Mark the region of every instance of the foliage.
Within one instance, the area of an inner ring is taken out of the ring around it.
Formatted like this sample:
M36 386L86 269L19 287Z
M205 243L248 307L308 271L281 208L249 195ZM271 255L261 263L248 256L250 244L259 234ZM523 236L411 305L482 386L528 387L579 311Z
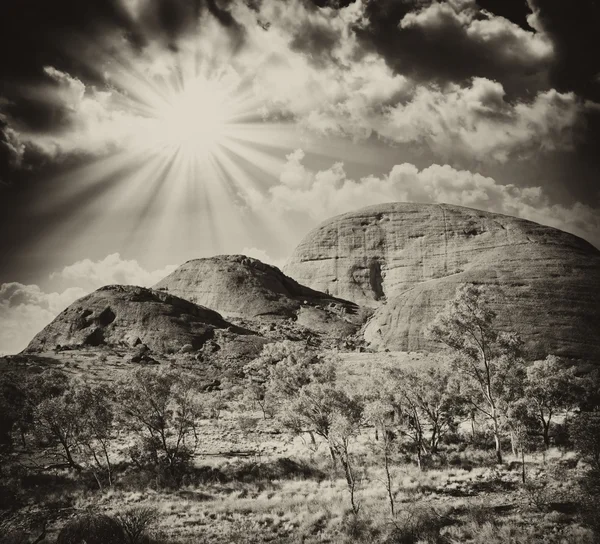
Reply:
M112 544L125 544L125 535L120 523L114 519L108 516L99 514L86 514L75 519L67 523L60 532L57 539L56 544L106 544L110 542Z
M571 434L575 447L594 468L600 471L600 412L582 412L575 417L571 425Z
M432 509L416 508L404 510L393 523L394 527L390 534L385 541L385 544L417 544L421 543L434 544L442 544L446 542L444 538L440 533L447 521Z
M165 468L174 474L179 466L185 464L197 447L198 439L196 420L201 416L202 411L197 399L195 381L193 377L178 371L165 368L153 369L144 368L136 370L120 383L117 389L117 400L124 424L139 437L136 460L140 464L149 464Z
M522 367L520 363L522 342L516 334L499 331L496 322L496 314L492 308L492 293L487 287L466 283L458 288L455 297L438 316L430 328L430 334L436 340L447 345L454 353L453 368L459 372L465 382L465 395L472 406L490 420L494 435L497 460L502 463L501 436L501 426L504 404L517 395L518 385L522 380L520 375Z
M17 386L18 380L17 376L11 372L0 376L0 456L11 451L13 447L13 432L16 427L20 427L22 432L26 429L25 421L29 418L27 414L28 405L26 396L22 390ZM0 471L2 466L0 462Z
M523 395L519 400L527 413L527 426L531 432L540 434L547 449L550 445L550 433L552 420L560 411L568 411L575 406L580 395L580 388L573 368L568 366L556 356L549 356L544 360L535 362L527 368L526 380Z
M148 507L135 507L117 515L117 519L123 530L126 544L140 544L147 535L149 530L157 522L157 513L156 509Z
M456 431L459 419L465 416L465 403L453 374L447 366L414 370L399 370L391 372L388 386L393 388L388 394L389 402L394 411L398 421L398 428L401 434L409 439L413 449L417 454L419 465L421 456L437 452L441 441L447 433Z

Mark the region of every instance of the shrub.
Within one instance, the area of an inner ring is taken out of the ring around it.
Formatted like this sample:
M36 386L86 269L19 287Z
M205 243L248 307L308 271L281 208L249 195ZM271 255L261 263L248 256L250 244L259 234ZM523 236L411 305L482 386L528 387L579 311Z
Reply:
M440 533L441 529L447 524L445 518L434 511L422 508L403 512L398 516L398 520L394 522L394 527L386 539L384 544L419 544L423 543L432 544L445 544L446 540Z
M106 515L98 514L86 514L67 523L60 532L57 539L56 544L126 544L125 535L121 524L114 519Z
M129 510L121 514L119 514L117 518L123 530L127 544L141 544L147 536L150 528L155 522L158 514L154 508L144 507L137 507Z
M348 542L356 543L357 542L374 542L380 531L373 523L372 521L361 516L355 515L352 513L348 513L344 518L342 522L342 531L348 538Z
M571 436L576 448L594 468L600 470L600 412L581 412L575 419L572 424L571 431Z

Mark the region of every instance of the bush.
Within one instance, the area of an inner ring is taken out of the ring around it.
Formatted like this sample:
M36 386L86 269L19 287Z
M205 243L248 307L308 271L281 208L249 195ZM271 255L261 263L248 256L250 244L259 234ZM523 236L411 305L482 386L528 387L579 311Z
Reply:
M118 520L123 530L127 544L140 544L146 540L148 536L148 532L150 528L155 522L157 517L157 513L155 509L147 507L136 507L118 515Z
M571 436L574 443L575 447L595 469L600 470L600 412L581 412L574 420L571 427Z
M385 544L419 544L423 543L432 544L445 544L446 540L440 533L441 529L446 525L446 519L432 510L424 509L415 509L410 511L405 511L398 516L398 520L394 522L394 528L385 540Z
M59 533L56 544L126 544L125 534L120 523L114 519L106 515L98 514L87 514L68 522Z
M342 531L348 538L348 542L356 543L359 542L374 542L380 531L374 525L372 521L361 516L354 515L353 513L348 513L344 518L342 522Z

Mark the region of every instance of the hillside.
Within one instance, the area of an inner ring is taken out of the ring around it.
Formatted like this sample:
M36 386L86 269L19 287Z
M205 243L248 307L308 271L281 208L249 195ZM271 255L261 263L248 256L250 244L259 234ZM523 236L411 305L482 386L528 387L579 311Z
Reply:
M244 332L226 321L216 312L163 292L132 286L111 285L101 288L75 302L60 314L34 338L27 348L26 352L41 352L61 348L112 346L134 347L139 344L145 344L152 350L161 352L176 351L187 345L197 350L214 337L217 330L228 329L240 333Z
M278 268L242 255L225 255L188 261L154 286L154 288L216 310L226 317L265 322L290 320L308 329L340 337L348 336L359 328L363 320L362 314L356 304L327 295L304 286L282 273Z
M551 353L574 358L600 360L600 251L581 239L556 229L513 217L449 205L392 203L370 207L330 219L309 233L295 250L284 269L292 278L315 289L375 308L375 312L365 331L365 337L374 347L408 351L437 348L425 335L426 327L454 294L459 283L473 282L487 284L500 294L495 308L502 328L518 331L526 342L530 356L536 357Z

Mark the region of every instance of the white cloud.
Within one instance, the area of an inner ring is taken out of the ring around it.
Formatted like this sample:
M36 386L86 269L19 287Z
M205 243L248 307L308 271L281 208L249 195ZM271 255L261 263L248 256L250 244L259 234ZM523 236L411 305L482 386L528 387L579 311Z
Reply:
M46 66L43 71L55 85L33 91L34 94L43 94L43 100L54 105L64 118L60 130L41 133L15 129L15 135L22 145L30 145L46 155L52 157L77 153L86 153L98 155L121 146L134 134L140 134L143 120L130 106L122 93L114 88L100 90L93 86L88 86L79 79L52 66Z
M546 90L527 102L507 103L502 84L480 77L465 85L454 84L441 88L420 84L391 69L383 56L366 49L354 31L366 23L364 2L355 2L342 9L310 9L300 0L285 2L265 0L255 12L242 3L231 6L234 17L245 29L245 43L239 51L215 21L204 20L201 34L179 38L177 54L151 38L143 50L133 49L127 42L106 44L119 52L119 62L107 62L105 90L90 86L69 74L48 65L44 71L55 84L47 98L68 112L67 128L59 132L43 134L14 133L14 139L52 156L77 152L99 154L129 145L152 145L152 119L161 100L161 84L182 72L185 82L193 78L196 53L201 47L205 69L251 86L253 109L272 119L294 119L301 128L323 135L347 136L359 141L377 133L396 143L426 144L444 160L456 154L480 160L505 160L523 155L534 149L569 149L584 108L575 96ZM481 12L473 0L455 0L449 3L435 3L403 17L400 30L456 28L469 43L489 49L491 56L504 55L506 65L536 66L553 54L551 43L543 32L527 32L504 18ZM126 8L135 14L143 3L138 0L124 0ZM267 32L257 20L269 25Z
M53 273L50 278L66 280L71 285L79 285L87 288L91 291L105 285L116 284L135 285L145 287L150 287L176 269L176 265L169 265L162 269L151 271L146 270L135 260L128 260L122 259L119 253L113 253L101 260L95 261L85 259L63 268L62 271Z
M483 161L491 158L504 163L510 157L523 157L540 150L546 151L572 149L581 117L586 107L573 93L562 93L552 90L538 94L533 101L511 104L505 101L505 93L501 84L482 78L475 78L469 87L453 85L444 90L434 87L419 87L410 102L390 108L386 121L381 128L381 134L395 142L407 143L414 142L424 143L442 158L468 157Z
M456 0L442 3L434 2L419 11L408 13L399 24L402 29L420 29L428 33L445 32L454 31L455 39L459 36L472 43L473 48L485 48L496 63L504 62L508 65L533 69L550 60L554 54L554 49L551 41L544 33L527 31L503 17L479 9L474 0Z
M399 201L429 203L446 203L466 206L525 218L579 235L600 247L600 210L579 202L569 206L552 204L541 187L529 187L521 188L510 184L502 185L492 178L468 171L455 169L447 165L433 165L422 170L411 164L406 163L394 166L389 174L381 178L373 176L363 178L358 181L348 178L341 163L337 163L327 170L312 172L302 164L303 152L298 150L287 156L288 161L281 176L280 184L271 188L269 194L260 204L261 209L276 210L283 217L292 213L299 214L312 224L338 214L358 209L365 206L387 202Z
M0 285L0 353L9 354L16 353L24 349L31 339L59 313L73 302L87 293L84 289L77 287L67 289L60 293L45 293L36 285L27 285L14 282Z
M159 270L149 271L140 266L136 260L123 260L117 252L99 261L83 260L67 266L62 271L51 274L51 279L64 281L71 286L59 292L45 292L36 285L24 285L16 282L0 284L0 354L12 354L23 350L35 335L49 323L63 310L77 299L102 286L115 283L137 285L150 287L175 269L175 266L168 266Z

